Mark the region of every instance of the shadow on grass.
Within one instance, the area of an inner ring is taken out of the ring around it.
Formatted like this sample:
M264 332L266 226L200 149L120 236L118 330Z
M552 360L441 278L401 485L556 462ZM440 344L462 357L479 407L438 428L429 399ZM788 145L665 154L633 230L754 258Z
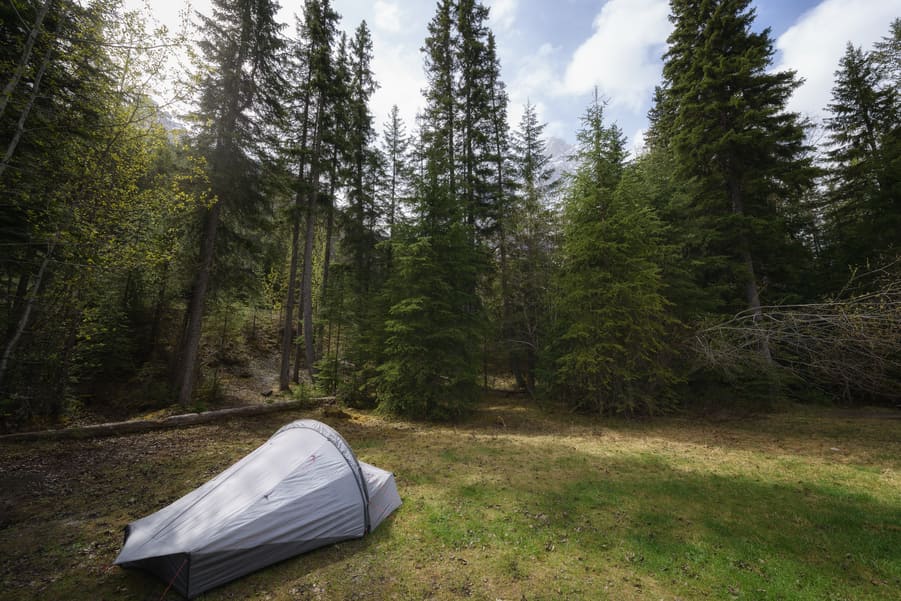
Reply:
M438 426L371 419L332 421L362 459L395 472L404 506L369 537L324 548L272 566L204 595L202 599L263 598L271 591L274 599L498 598L557 599L704 598L731 599L896 599L901 585L901 501L881 474L883 459L849 481L848 466L813 460L831 445L888 453L898 448L890 430L879 430L871 443L864 434L872 427L831 420L744 423L711 425L670 418L650 421L602 420L490 399L464 424ZM158 599L165 585L152 578L109 566L122 544L122 526L186 494L263 442L284 423L305 415L289 414L226 422L212 426L102 440L38 444L1 450L0 478L0 503L6 518L0 528L0 599ZM750 451L764 468L744 464L749 454L723 453L707 461L704 448ZM790 455L794 446L800 449L794 462L763 461L773 449ZM675 442L697 445L690 457L673 450ZM771 440L785 440L785 450L771 446Z
M657 582L663 589L693 598L699 596L741 599L892 599L901 586L901 509L851 486L819 484L806 479L793 484L769 481L767 477L729 476L685 468L655 456L638 455L608 459L574 450L570 444L546 441L533 445L502 438L463 443L448 436L431 438L430 460L415 462L384 448L386 462L395 464L413 510L398 519L411 520L437 544L449 551L485 550L504 559L492 570L505 572L506 577L528 580L530 572L548 562L563 572L577 566L586 573L641 574ZM576 598L593 598L589 591L575 591ZM417 442L410 441L401 447L416 448ZM441 473L421 473L418 468Z

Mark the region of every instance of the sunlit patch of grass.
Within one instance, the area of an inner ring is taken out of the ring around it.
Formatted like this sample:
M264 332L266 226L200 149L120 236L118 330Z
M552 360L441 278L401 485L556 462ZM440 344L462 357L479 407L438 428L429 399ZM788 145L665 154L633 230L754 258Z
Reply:
M202 599L373 599L739 599L862 600L895 599L901 581L901 420L858 419L804 411L741 421L709 423L677 418L640 422L586 418L491 398L465 423L441 426L389 421L366 413L333 423L364 460L395 472L404 506L367 538L330 546L267 568L204 595ZM113 439L0 447L0 507L4 512L0 534L0 599L158 599L165 585L143 574L111 568L125 524L187 493L260 444L285 421L305 415L263 417L218 425Z

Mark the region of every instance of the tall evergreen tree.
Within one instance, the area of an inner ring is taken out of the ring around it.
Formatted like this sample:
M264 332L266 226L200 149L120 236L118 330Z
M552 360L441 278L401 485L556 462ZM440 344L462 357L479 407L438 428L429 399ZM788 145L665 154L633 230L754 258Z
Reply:
M664 82L658 93L652 128L655 139L671 151L677 177L688 187L686 206L677 208L685 217L683 234L689 253L698 265L698 282L709 287L719 298L712 299L720 311L731 312L746 308L758 314L764 298L775 300L788 296L805 262L804 249L788 219L813 175L799 117L785 110L787 100L799 83L793 72L769 72L774 47L768 30L753 32L754 13L749 0L671 0L671 19L675 25L664 60Z
M375 199L366 185L367 173L374 165L373 146L374 132L372 116L369 111L368 102L377 87L371 68L372 52L372 39L367 25L364 20L357 29L350 46L350 80L349 93L350 121L348 131L348 146L350 162L348 170L348 213L345 222L345 245L351 258L357 295L362 299L369 291L373 256L375 248L375 233L371 227L376 212Z
M293 50L296 65L288 127L291 132L289 155L294 165L294 206L290 213L292 228L291 253L284 325L282 336L280 372L280 388L285 390L289 387L292 343L294 339L294 304L297 297L297 268L301 266L300 291L300 324L303 335L303 348L308 375L313 376L315 357L313 333L313 258L316 217L321 191L321 176L328 167L323 149L326 142L326 124L330 109L338 103L331 103L335 86L335 69L333 50L339 16L331 7L329 0L305 0L303 20L298 27L298 39ZM304 246L300 248L301 230L302 226Z
M427 417L451 417L464 411L477 394L478 341L482 311L477 289L486 264L477 244L477 234L488 222L481 207L490 194L487 184L491 165L485 155L490 146L490 94L486 94L484 69L487 11L478 3L440 0L428 28L429 33L423 49L427 74L426 105L421 118L422 171L413 202L414 222L393 246L396 262L389 288L391 307L387 323L386 360L380 368L379 396L383 407L389 410Z
M625 138L618 126L604 124L603 106L596 94L583 119L583 128L578 132L577 170L566 193L562 247L554 294L555 332L548 349L549 388L577 409L605 413L656 413L667 406L668 388L675 378L666 360L666 325L669 320L659 263L662 226L648 202L644 184L635 170L626 166Z
M539 354L542 348L549 314L547 292L550 286L553 262L556 214L551 207L558 188L559 180L555 180L544 136L545 124L539 122L535 106L527 102L512 144L512 166L518 188L506 210L502 224L508 247L506 263L507 281L505 286L501 286L505 311L502 320L502 337L510 356L510 367L519 385L534 395Z
M398 105L393 105L388 117L388 121L384 124L382 136L383 145L382 152L386 161L387 172L386 191L386 217L389 239L393 239L395 227L401 216L400 212L403 204L409 195L412 177L412 167L410 163L410 138L406 131L406 127L399 113Z
M379 204L374 183L381 178L381 157L375 145L373 119L368 107L369 100L377 87L371 68L372 52L372 38L365 20L357 28L350 45L350 71L349 104L351 117L348 132L349 143L348 186L343 245L348 263L346 282L350 299L348 315L350 324L347 358L353 369L346 387L348 396L357 401L370 402L376 365L380 360L383 335L384 309L381 296L385 268L382 255L377 252L384 225L383 209Z
M271 0L213 0L212 17L200 16L203 39L198 43L205 64L198 70L200 97L194 119L198 125L197 146L207 159L212 190L216 199L212 205L199 210L201 225L199 253L175 375L175 385L179 402L186 406L191 401L196 375L196 366L205 304L213 267L217 237L224 212L252 214L260 209L251 205L260 201L259 158L263 151L258 124L278 108L278 91L283 88L279 55L284 44L275 16L279 5Z
M890 71L882 67L876 53L867 53L849 44L838 68L827 123L830 146L828 157L831 168L826 210L829 232L825 254L829 259L833 286L841 286L847 280L849 268L860 267L871 261L879 263L890 259L899 252L899 238L897 232L901 230L901 148L901 100Z

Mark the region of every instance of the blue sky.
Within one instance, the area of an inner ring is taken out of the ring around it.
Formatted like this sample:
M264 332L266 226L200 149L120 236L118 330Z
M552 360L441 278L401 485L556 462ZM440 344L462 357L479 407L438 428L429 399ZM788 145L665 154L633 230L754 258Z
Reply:
M666 38L670 30L667 0L483 0L491 9L491 24L497 39L503 75L511 98L510 123L517 126L526 99L538 107L540 119L548 123L548 134L572 141L595 85L608 100L607 118L618 123L634 145L640 142L654 85L659 81ZM901 16L901 0L756 0L757 28L769 27L777 49L774 68L793 68L807 81L793 96L790 108L819 121L830 96L834 70L848 40L866 49L887 33L891 19ZM432 0L331 0L342 18L342 27L350 33L365 18L373 32L376 76L381 85L371 103L379 130L392 105L397 103L410 130L421 104L421 90L425 84L420 50L436 3ZM174 22L178 4L170 0L146 0L161 21ZM293 14L300 11L301 1L282 0L281 18L293 28ZM194 8L204 13L208 8L208 0L193 0ZM137 4L143 0L127 0L126 4Z

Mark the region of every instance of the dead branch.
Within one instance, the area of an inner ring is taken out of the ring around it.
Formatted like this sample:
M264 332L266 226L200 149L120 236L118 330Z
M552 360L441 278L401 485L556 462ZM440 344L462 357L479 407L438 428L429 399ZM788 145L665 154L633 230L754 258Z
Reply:
M863 396L894 400L901 396L901 278L897 274L898 261L890 269L882 268L874 272L878 277L878 288L849 297L830 300L821 303L762 307L759 315L747 310L730 319L698 331L695 348L705 364L716 369L731 371L757 365L760 345L768 342L777 367L820 389L839 390L846 400ZM849 284L842 293L855 289Z

